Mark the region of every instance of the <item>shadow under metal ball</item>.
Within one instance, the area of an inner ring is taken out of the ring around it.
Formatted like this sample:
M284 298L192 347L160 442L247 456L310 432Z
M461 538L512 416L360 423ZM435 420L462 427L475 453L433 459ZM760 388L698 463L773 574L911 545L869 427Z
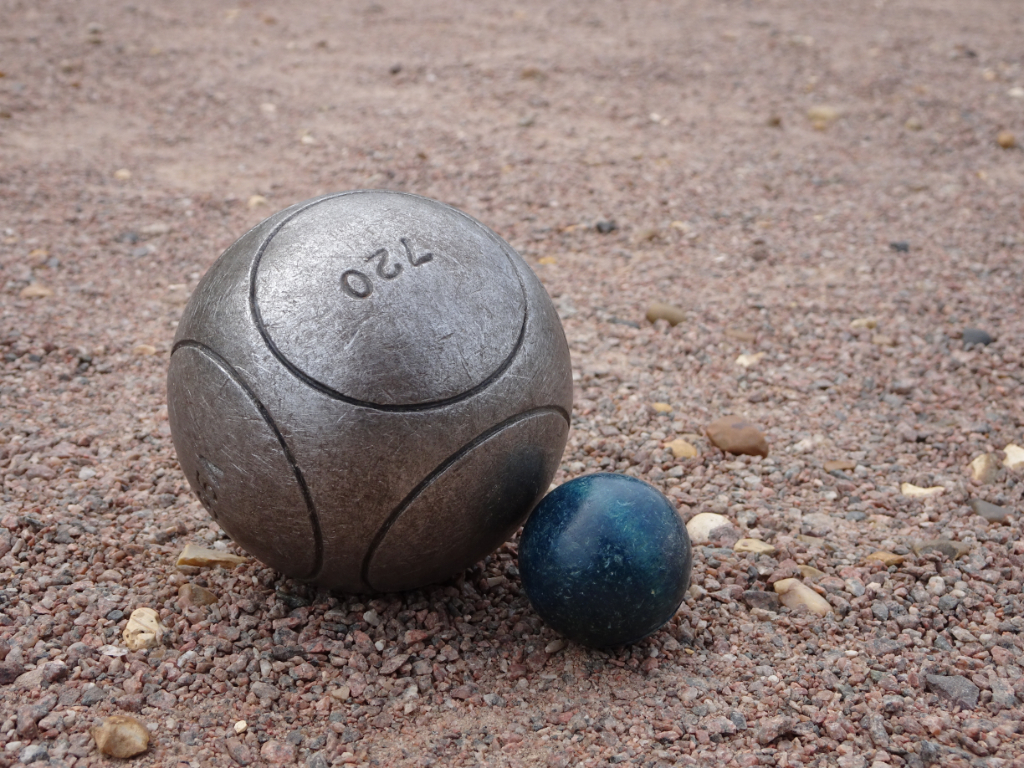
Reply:
M293 206L265 220L229 247L203 278L186 307L176 335L168 376L168 414L177 456L191 486L213 517L233 540L258 559L289 576L352 592L407 590L450 577L488 555L515 531L550 485L566 442L573 399L569 351L557 314L538 279L509 245L475 219L436 201L398 192L358 191L323 196Z

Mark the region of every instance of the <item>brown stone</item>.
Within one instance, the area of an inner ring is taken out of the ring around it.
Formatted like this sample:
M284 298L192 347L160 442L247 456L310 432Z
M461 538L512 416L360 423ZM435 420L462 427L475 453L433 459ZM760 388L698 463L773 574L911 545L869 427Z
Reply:
M208 589L199 585L191 583L186 583L179 588L178 593L183 602L188 606L207 606L215 603L219 600L216 595Z
M711 423L706 429L707 435L711 442L722 451L734 454L768 456L769 448L765 435L754 425L743 417L734 415L721 418Z
M852 470L856 468L856 463L849 460L831 460L824 463L824 468L826 472Z
M660 319L668 321L670 325L675 326L685 320L685 312L680 308L660 302L652 302L648 307L646 314L647 320L652 323Z
M886 551L877 551L868 555L865 559L866 561L876 560L882 562L886 567L893 566L897 566L903 563L905 558L902 556Z

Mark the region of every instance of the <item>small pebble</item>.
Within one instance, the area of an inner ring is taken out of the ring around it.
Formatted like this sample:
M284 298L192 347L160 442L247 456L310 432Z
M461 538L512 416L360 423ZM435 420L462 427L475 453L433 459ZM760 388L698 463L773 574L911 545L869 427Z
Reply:
M915 542L913 546L914 551L918 554L923 554L934 551L940 552L951 560L955 560L968 553L971 549L971 545L964 542L958 542L947 539L943 539L939 538L920 542Z
M735 361L737 365L745 368L749 368L756 365L765 357L766 353L762 352L747 354L742 354L737 357Z
M823 130L840 116L839 110L834 107L827 105L815 105L808 109L807 114L808 119L811 120L813 127L818 130Z
M777 611L780 604L780 599L778 593L759 590L746 590L741 595L741 599L752 609L758 609L768 611Z
M250 559L221 551L202 547L189 543L184 548L177 558L176 565L181 566L213 567L217 566L232 568L250 562Z
M191 583L187 583L179 587L178 594L185 604L191 606L204 606L216 603L218 599L216 595L208 589L199 585Z
M1004 508L981 499L972 499L969 504L973 511L989 522L1008 524L1015 518L1010 510Z
M769 456L769 448L765 435L754 425L741 416L726 416L715 421L707 426L706 432L711 442L723 452L745 455L758 455L764 457Z
M667 443L666 447L670 449L674 457L687 459L699 456L697 448L687 441L680 438Z
M349 686L343 685L330 691L330 696L339 701L347 701L351 695Z
M996 139L999 146L1004 149L1014 149L1017 145L1017 141L1014 133L1008 130L1004 130L999 132Z
M649 322L653 323L661 319L666 320L670 325L674 326L683 322L686 318L684 310L678 307L660 302L653 302L649 304L646 313L646 318Z
M905 559L903 556L887 551L879 550L868 555L865 559L867 561L876 560L883 563L886 567L902 565Z
M984 485L993 483L996 479L1000 470L999 460L994 453L985 453L979 455L972 460L969 466L971 471L972 479L975 483Z
M826 574L822 571L811 566L805 564L803 565L799 565L798 568L803 578L812 582L816 582L823 578Z
M154 609L147 607L143 607L133 610L123 631L123 638L126 645L131 651L156 647L161 643L165 630L159 621L159 616Z
M546 645L544 651L549 654L553 654L562 650L566 647L567 643L563 638L557 638Z
M848 460L829 460L829 461L824 462L823 468L828 472L853 470L857 467L856 462Z
M297 756L297 751L295 746L290 743L272 739L265 742L260 749L260 754L264 760L272 765L290 765L295 763Z
M617 229L617 223L613 220L601 220L594 225L597 232L604 234L609 234Z
M745 538L737 541L734 547L734 551L739 552L751 552L757 554L772 555L776 553L776 548L768 543L757 539Z
M1016 470L1020 468L1024 468L1024 448L1015 444L1008 444L1004 449L1005 457L1003 465L1011 470Z
M133 717L125 715L114 715L105 719L102 724L91 729L91 733L100 752L109 756L122 759L132 757L145 751L148 747L150 736L148 729L139 721Z
M822 617L834 611L828 601L797 578L789 578L776 581L774 585L775 592L779 594L782 604L794 610L804 608Z
M936 486L924 488L906 482L901 484L900 489L901 493L905 496L917 498L929 498L938 496L945 492L945 488L941 486Z
M908 253L910 249L909 243L906 241L894 241L889 243L890 249L895 252L902 253Z
M686 527L692 544L706 544L715 539L720 538L722 531L733 531L733 524L729 519L722 515L714 513L701 513L696 515L687 522Z
M994 341L993 337L987 332L983 330L974 328L965 328L962 333L962 341L964 346L977 345L989 345Z
M927 688L950 702L951 705L958 706L964 709L973 709L977 706L981 690L969 679L960 675L949 676L945 675L925 675Z
M876 328L878 324L878 319L874 317L860 317L862 318L857 318L851 321L850 325L851 329L867 329L872 330Z
M661 413L668 413L672 412L673 408L669 403L659 402L655 402L650 405L656 412Z
M37 283L33 283L21 289L18 295L22 298L33 299L47 298L53 296L53 290L43 285Z

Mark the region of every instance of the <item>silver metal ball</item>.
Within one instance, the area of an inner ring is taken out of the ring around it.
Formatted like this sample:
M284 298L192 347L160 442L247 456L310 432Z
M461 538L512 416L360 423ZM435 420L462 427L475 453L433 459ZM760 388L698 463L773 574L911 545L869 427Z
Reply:
M289 576L350 592L397 591L420 587L454 575L489 554L515 531L550 485L566 443L573 399L569 350L555 309L536 276L508 244L474 219L444 204L414 195L384 191L357 191L324 196L292 206L263 221L228 248L203 278L186 307L176 335L168 375L168 415L178 459L193 490L226 533L251 555Z

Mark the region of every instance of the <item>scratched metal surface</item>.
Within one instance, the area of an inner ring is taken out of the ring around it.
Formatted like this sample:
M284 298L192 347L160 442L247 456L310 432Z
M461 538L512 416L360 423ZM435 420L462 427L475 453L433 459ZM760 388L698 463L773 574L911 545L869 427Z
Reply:
M255 557L290 575L346 591L398 591L446 578L480 559L512 534L548 487L566 442L573 390L568 348L551 300L528 267L503 240L475 220L443 204L403 193L363 191L326 196L298 204L267 219L233 244L212 267L191 298L178 328L168 376L169 420L178 457L193 489L226 532Z

